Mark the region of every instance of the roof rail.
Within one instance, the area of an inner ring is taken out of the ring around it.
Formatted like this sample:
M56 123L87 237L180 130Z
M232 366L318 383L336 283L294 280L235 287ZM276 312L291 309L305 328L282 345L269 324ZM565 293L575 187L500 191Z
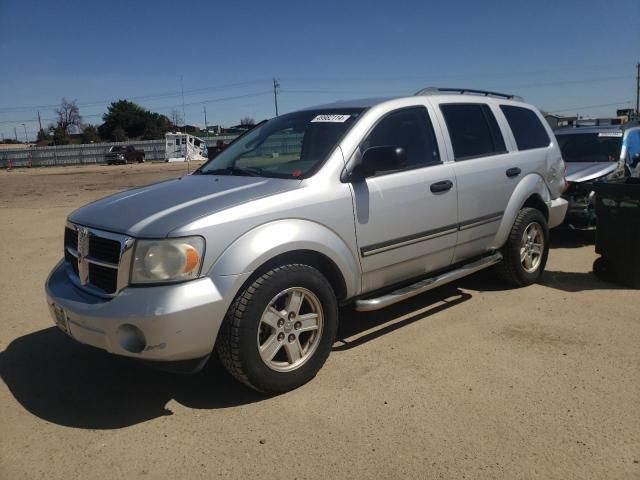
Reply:
M499 97L507 99L519 100L523 100L523 98L516 95L475 89L440 87L428 87L418 91L414 94L415 96L426 95L434 95L446 93L470 94Z

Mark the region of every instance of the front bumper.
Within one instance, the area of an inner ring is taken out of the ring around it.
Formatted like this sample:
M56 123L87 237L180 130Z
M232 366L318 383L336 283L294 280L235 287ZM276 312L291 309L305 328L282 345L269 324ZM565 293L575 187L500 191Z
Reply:
M69 279L66 262L60 260L47 279L45 287L50 312L54 321L63 313L68 334L79 342L93 346L114 354L146 360L167 362L196 359L207 356L212 352L218 331L231 300L223 293L231 286L242 280L241 276L221 277L218 286L209 276L179 284L145 287L130 287L123 290L115 297L107 299L94 296L76 287Z

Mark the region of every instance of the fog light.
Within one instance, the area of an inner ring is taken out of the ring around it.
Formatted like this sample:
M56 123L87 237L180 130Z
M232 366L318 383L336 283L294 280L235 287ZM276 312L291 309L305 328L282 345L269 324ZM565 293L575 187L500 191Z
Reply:
M138 328L129 324L122 324L117 331L118 344L125 350L132 353L141 353L146 347L146 340L142 331Z

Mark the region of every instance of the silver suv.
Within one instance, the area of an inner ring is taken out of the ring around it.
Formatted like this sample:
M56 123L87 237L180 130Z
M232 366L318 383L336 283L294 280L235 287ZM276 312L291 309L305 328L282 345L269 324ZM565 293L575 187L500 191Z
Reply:
M336 335L339 305L351 303L360 311L377 310L492 265L499 276L514 286L525 286L537 281L547 261L549 228L562 223L568 205L560 196L565 185L564 167L555 138L537 110L511 95L465 90L429 88L409 97L341 102L282 115L257 126L191 175L119 193L82 207L69 215L64 238L64 256L46 280L47 299L54 322L72 338L112 353L151 362L182 371L197 371L215 350L227 370L244 384L264 392L283 392L299 386L313 378L327 358Z

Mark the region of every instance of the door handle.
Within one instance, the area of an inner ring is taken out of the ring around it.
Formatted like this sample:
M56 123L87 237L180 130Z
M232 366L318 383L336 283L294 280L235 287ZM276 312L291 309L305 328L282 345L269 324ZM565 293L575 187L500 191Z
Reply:
M446 180L447 181L442 181L434 183L430 185L430 189L432 193L436 193L445 192L449 190L453 187L453 182Z
M507 177L511 177L510 178L519 176L521 173L521 169L517 167L513 167L515 168L509 168L506 172Z

